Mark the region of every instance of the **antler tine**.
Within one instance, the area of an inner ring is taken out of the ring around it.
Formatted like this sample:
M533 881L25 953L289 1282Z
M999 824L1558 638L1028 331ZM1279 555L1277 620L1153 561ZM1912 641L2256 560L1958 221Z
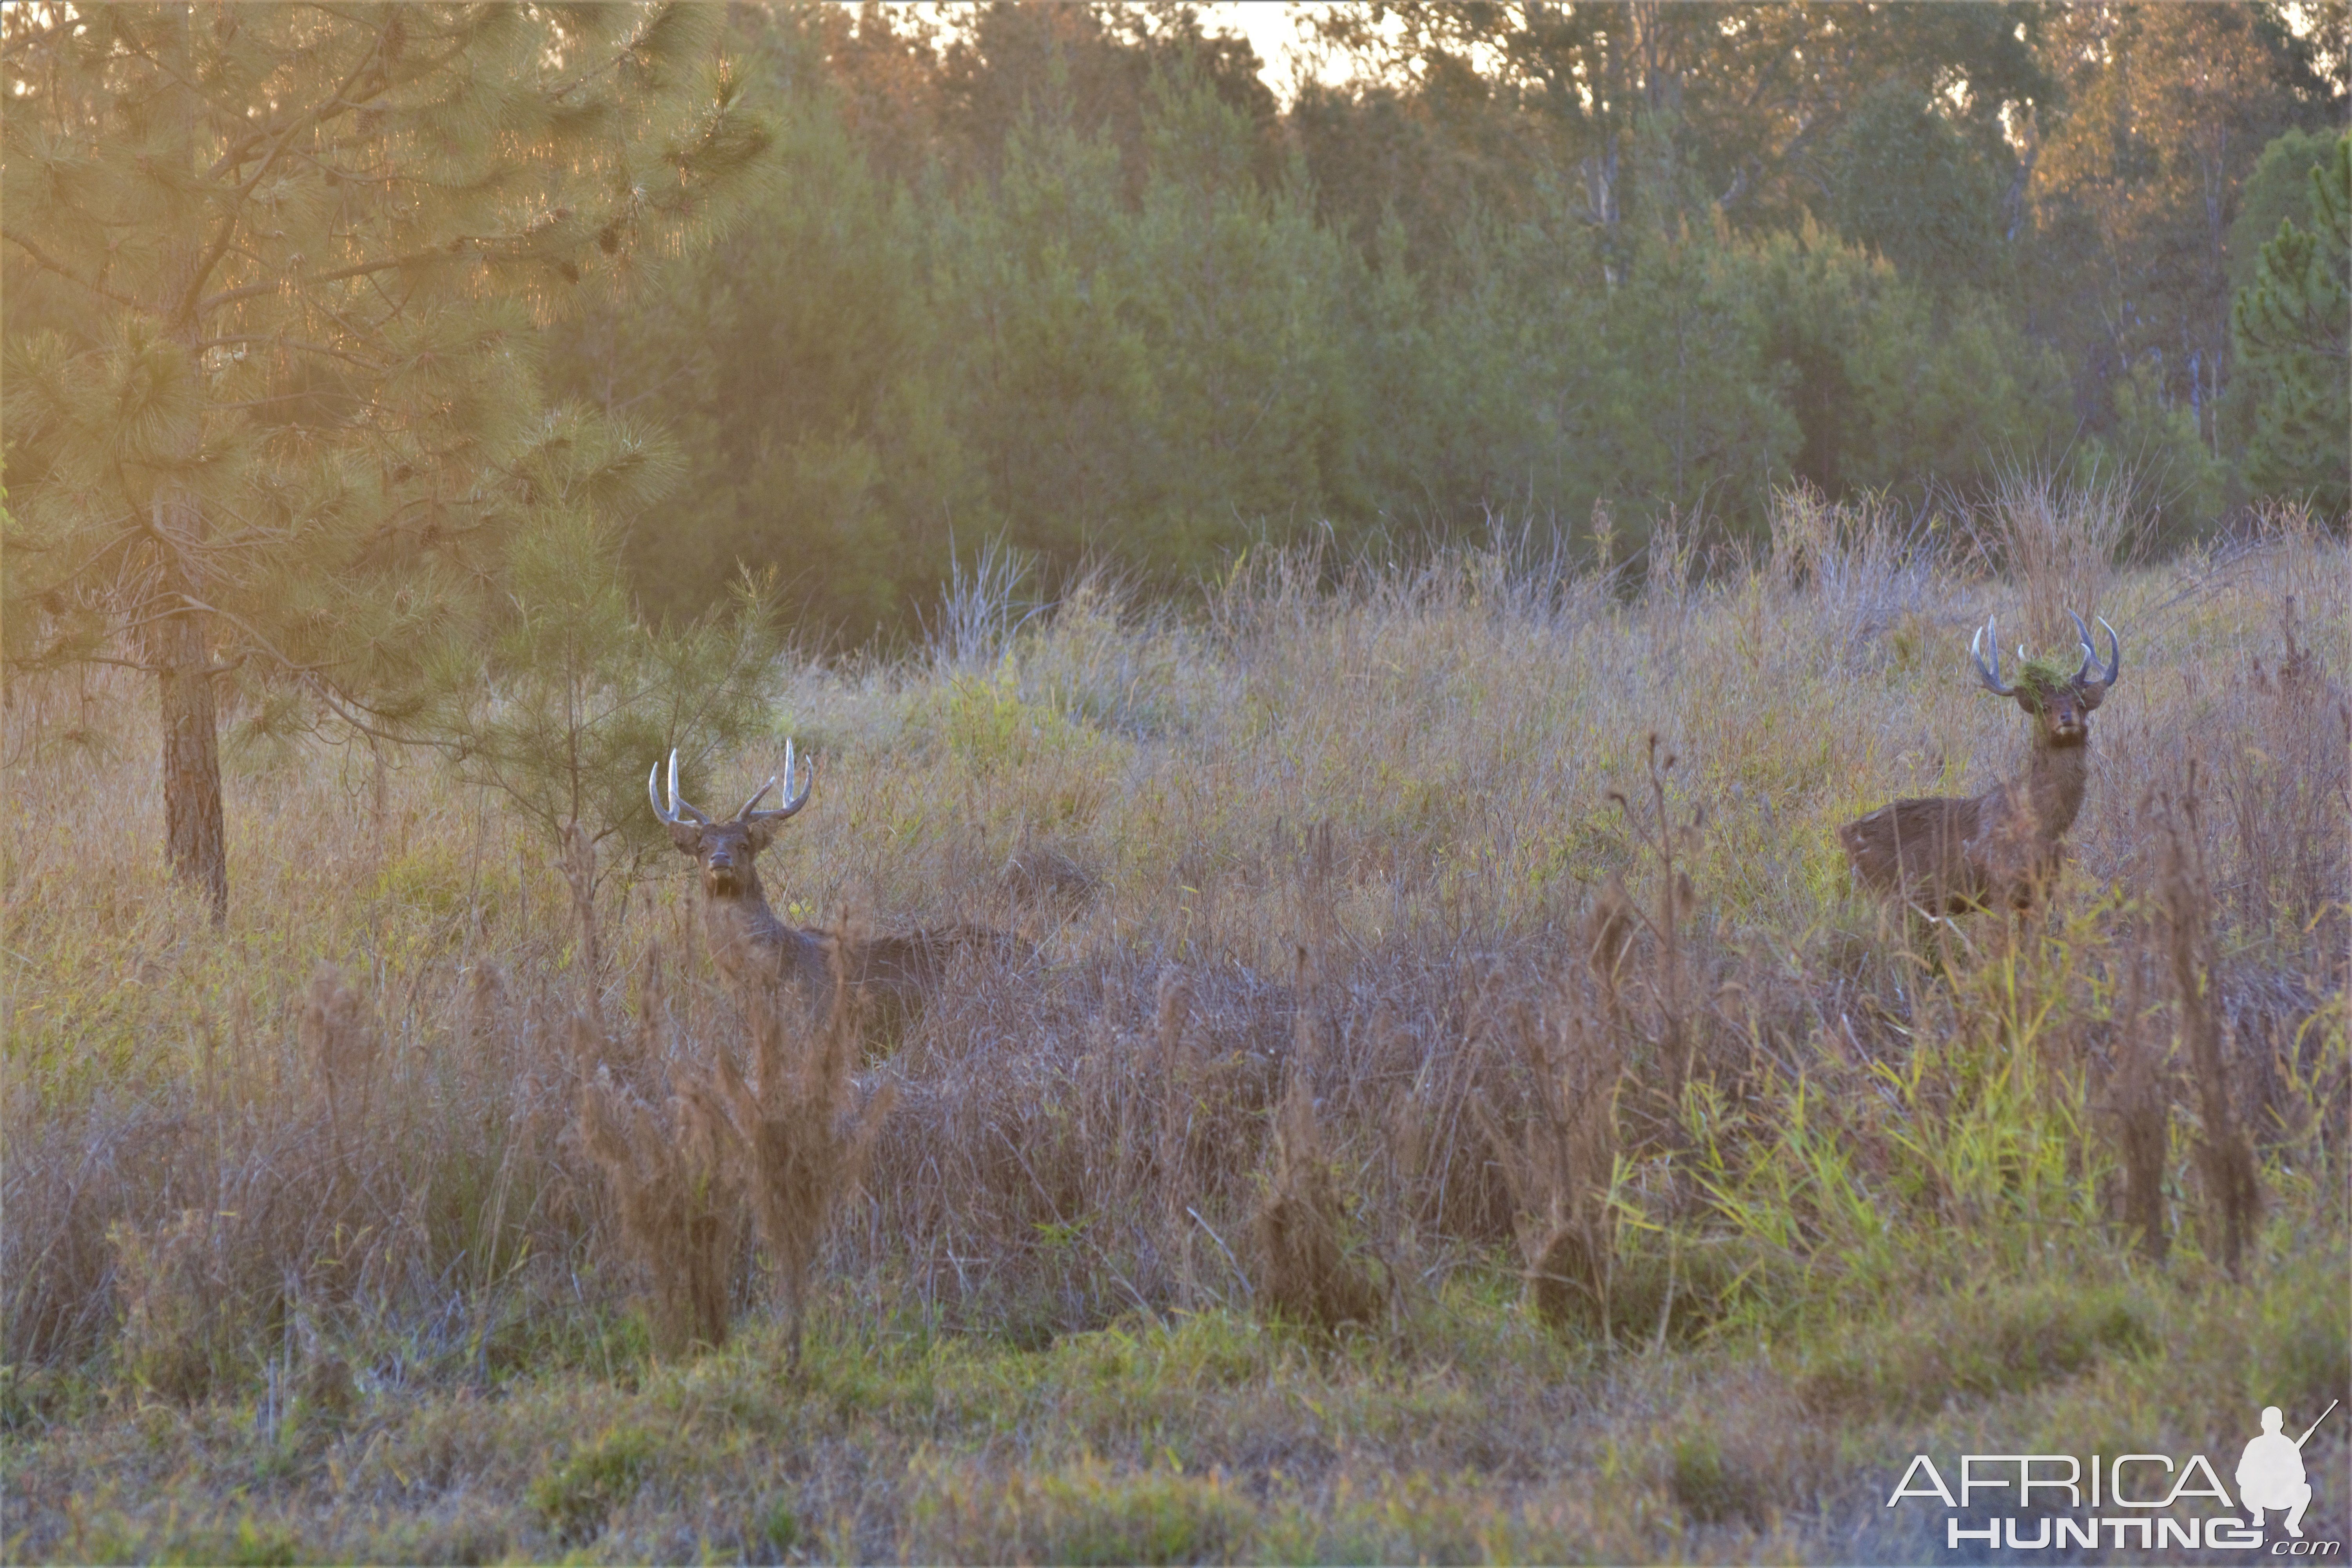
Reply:
M754 807L778 784L778 779L772 775L755 794L745 802L733 819L739 822L751 820Z
M657 817L667 824L675 824L682 820L706 825L709 819L691 804L682 801L678 794L677 752L674 747L668 756L668 804L666 810L656 786L662 766L657 762L648 778L649 798Z
M785 791L785 798L779 808L756 814L759 820L782 820L797 813L808 802L814 783L814 761L803 757L798 760L806 763L806 777L796 791L793 787L796 765L793 742L787 738L782 777ZM771 780L771 788L778 781Z
M2104 688L2113 684L2119 670L2120 656L2119 640L2113 626L2098 616L2098 625L2107 632L2110 641L2110 654L2105 669L2093 679L2098 662L2093 633L2071 609L2068 613L2076 628L2084 657L2082 666L2074 678L2076 686L2095 685Z
M2002 682L2000 673L2000 656L1996 619L1989 616L1986 626L1979 630L1971 641L1970 651L1971 658L1982 683L1995 694L2004 697L2016 695L2016 688ZM1991 662L1988 666L1981 648L1989 635L1991 642Z

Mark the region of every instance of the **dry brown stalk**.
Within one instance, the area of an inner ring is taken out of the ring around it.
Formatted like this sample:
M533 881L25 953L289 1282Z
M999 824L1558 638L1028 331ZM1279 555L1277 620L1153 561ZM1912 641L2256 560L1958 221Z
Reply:
M604 1039L585 1015L573 1016L573 1046L584 1069L578 1110L581 1139L605 1175L626 1244L646 1281L649 1327L656 1354L682 1354L696 1345L723 1346L729 1329L729 1301L741 1194L719 1148L720 1118L699 1085L688 1084L670 1100L666 1118L617 1083L600 1058Z
M634 1042L636 1071L646 1072L667 1058L664 1031L667 1010L667 995L659 942L648 940L642 967Z
M1620 978L1635 922L1648 929L1656 944L1653 991L1658 1010L1657 1059L1666 1067L1668 1107L1678 1106L1696 1064L1697 1038L1690 1025L1683 928L1697 908L1694 884L1676 861L1696 854L1703 842L1705 808L1697 805L1685 823L1674 823L1666 799L1665 778L1679 760L1671 751L1661 754L1661 738L1653 731L1647 737L1646 769L1651 807L1646 824L1635 816L1626 795L1612 789L1605 797L1618 807L1659 867L1655 911L1643 910L1626 895L1621 880L1612 879L1587 931L1587 949L1622 1049L1624 1025Z
M1586 956L1604 1017L1613 1034L1622 1037L1625 1025L1622 986L1625 964L1636 932L1638 914L1619 876L1612 875L1588 914L1585 924Z
M749 1193L753 1215L786 1310L789 1363L800 1365L808 1278L827 1223L837 1205L860 1184L878 1131L896 1098L896 1084L885 1083L857 1104L852 1069L860 1057L860 1027L843 955L858 945L854 934L837 930L829 939L833 974L831 1005L822 1026L802 1049L793 1049L790 1028L802 1014L788 1005L755 1009L751 1019L755 1081L748 1086L726 1052L719 1053L708 1094L740 1180Z
M2142 1029L2139 966L2136 962L2128 972L2119 1044L2120 1061L2109 1100L2124 1173L2124 1226L2147 1258L2160 1265L2168 1252L2169 1237L2163 1188L2168 1154L2169 1096L2165 1080L2161 1052Z
M340 969L324 962L317 967L297 1018L297 1039L327 1112L338 1168L347 1164L347 1139L358 1136L368 1124L378 1043L362 998L344 983Z
M2045 645L2065 638L2068 606L2080 605L2086 614L2095 612L2117 553L2126 550L2144 521L2136 515L2129 486L2114 479L2060 484L2047 478L2014 471L2003 475L1989 505L1979 510L1970 525L1979 551L2005 569L2023 597L2027 632Z
M566 828L559 866L570 890L580 931L579 970L583 991L583 1006L601 1032L604 1024L601 993L603 965L602 941L594 903L596 859L593 839L576 820Z
M2242 1279L2245 1250L2261 1211L2263 1195L2252 1146L2233 1115L2218 1017L2210 991L2209 917L2211 899L2203 864L2195 763L2192 758L2182 791L2163 814L2164 858L2159 892L2167 917L2168 951L2177 994L2181 1034L2198 1090L2201 1131L2197 1156L2207 1194L2217 1211L2221 1259L2232 1279Z
M1313 1079L1317 1051L1315 963L1304 945L1297 950L1297 1034L1276 1120L1272 1172L1252 1225L1261 1270L1255 1298L1262 1310L1328 1331L1342 1323L1370 1321L1380 1310L1383 1300L1378 1287L1347 1254L1340 1241L1343 1209L1321 1142L1315 1110Z
M1510 1138L1483 1098L1471 1103L1513 1196L1530 1304L1544 1321L1557 1328L1575 1324L1607 1328L1615 1260L1614 1237L1606 1208L1619 1146L1614 1110L1623 1067L1615 1032L1580 1004L1569 985L1561 985L1548 1019L1524 1002L1509 1009L1507 1030L1535 1086L1535 1110L1520 1139ZM1587 945L1597 988L1603 998L1613 997L1614 977L1631 926L1618 900L1604 893L1587 921Z
M1196 1072L1185 1041L1185 1024L1191 1009L1191 986L1182 968L1171 963L1162 969L1156 983L1154 1015L1155 1063L1160 1112L1153 1162L1163 1209L1160 1217L1162 1245L1170 1250L1181 1283L1189 1289L1191 1229L1186 1210L1192 1184L1190 1178L1190 1148Z

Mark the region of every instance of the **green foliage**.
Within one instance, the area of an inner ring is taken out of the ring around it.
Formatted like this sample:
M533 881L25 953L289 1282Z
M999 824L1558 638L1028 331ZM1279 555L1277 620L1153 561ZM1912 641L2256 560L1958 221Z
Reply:
M2254 277L2238 295L2231 315L2233 334L2257 399L2247 456L2248 479L2261 490L2305 497L2325 512L2342 512L2352 495L2352 132L2338 138L2326 161L2308 169L2309 230L2282 217L2276 236L2263 246Z
M2013 454L2056 449L2072 432L2063 366L2048 349L2032 342L1990 297L1968 290L1937 299L1908 276L1809 226L1795 233L1767 237L1755 244L1749 288L1762 323L1764 358L1785 376L1782 394L1802 437L1790 461L1793 472L1832 497L1873 490L1914 490L1933 479L1970 489L1989 483Z
M1934 106L1929 93L1912 80L1896 77L1872 89L1854 106L1834 141L1829 161L1835 173L1830 210L1842 234L1885 257L1906 276L1940 287L1993 283L2000 258L1999 216L2000 176L1978 145L1959 132Z
M676 507L629 533L632 582L663 616L709 605L739 565L774 566L806 637L830 646L908 633L963 539L1010 538L1059 579L1097 559L1165 588L1255 542L1321 526L1346 553L1482 527L1497 512L1578 526L1603 504L1633 530L1664 515L1755 532L1771 488L1797 476L1828 493L1986 488L2003 464L2147 465L2167 528L2198 526L2236 496L2210 346L2158 360L2138 332L2119 362L2084 342L2084 323L2131 316L2085 292L2098 269L2067 248L2105 219L2071 196L2046 201L2003 116L2064 129L2069 191L2113 177L2084 163L2085 127L2138 110L2127 86L2105 79L2062 121L2045 18L1969 5L1847 17L1772 13L1711 28L1690 18L1402 5L1386 34L1338 13L1318 23L1328 39L1402 72L1381 85L1309 88L1287 115L1297 156L1286 163L1269 101L1242 88L1234 50L1181 14L1149 27L1123 12L1046 18L992 8L956 48L875 13L848 23L745 12L745 75L781 107L780 172L740 233L681 272L653 309L611 313L560 336L550 363L561 389L613 409L657 395L698 479ZM2187 21L2154 29L2176 54L2246 28ZM2233 71L2292 65L2263 38Z
M1804 1363L1796 1379L1801 1396L1817 1411L1856 1415L1934 1413L1951 1396L1985 1397L2030 1390L2081 1373L2105 1358L2145 1355L2157 1349L2160 1338L2150 1304L2126 1287L2093 1285L2078 1279L2060 1279L1960 1293L1916 1308L1902 1320L1863 1334L1843 1333L1824 1342Z
M823 76L821 46L790 13L745 8L744 86L777 115L771 175L745 198L737 227L708 249L682 258L645 298L595 307L551 332L547 377L557 393L611 411L658 416L675 437L692 482L627 528L623 543L632 583L656 618L690 618L721 601L740 567L777 574L781 597L819 627L860 639L877 623L899 625L910 584L935 583L948 572L945 528L969 497L968 465L940 410L929 364L938 334L922 286L924 236L914 207L875 175L843 121L843 104Z
M2276 236L2282 223L2309 219L2312 197L2311 173L2331 162L2341 132L2294 127L2268 141L2237 193L2237 208L2228 234L2228 276L2232 300L2254 281L2263 246Z
M1157 1469L1121 1474L1096 1461L992 1485L983 1481L942 1486L918 1515L929 1528L948 1530L989 1557L1087 1564L1174 1563L1226 1559L1246 1523L1247 1507L1219 1477L1195 1477Z
M612 547L611 530L585 510L560 514L511 547L508 599L488 634L478 695L444 721L457 741L456 763L464 778L500 790L532 821L558 840L576 823L598 842L617 834L640 849L660 844L660 826L646 808L641 771L679 749L682 788L699 793L702 760L719 749L731 753L760 730L769 708L774 644L772 587L745 578L731 606L683 625L652 628L635 614Z
M61 6L11 10L5 28L6 411L13 475L5 652L14 669L114 658L157 671L175 735L163 777L175 869L208 879L220 916L226 899L212 671L230 675L281 726L327 714L409 739L429 734L515 539L548 523L549 485L637 484L629 456L611 453L593 475L562 469L580 422L545 419L534 331L588 295L622 290L655 255L702 237L768 147L771 132L715 54L717 15L694 5L531 10L406 7L337 14L262 6L198 17L182 6L123 5L84 15ZM288 688L305 703L269 706Z
M632 1499L657 1458L658 1444L652 1434L640 1426L614 1426L542 1473L528 1488L527 1501L550 1531L569 1543L583 1543L600 1534L613 1510Z
M478 677L446 679L444 688L461 695L436 726L452 738L460 776L498 789L554 838L578 823L598 842L618 833L641 849L658 841L659 826L644 808L637 772L677 745L698 759L713 744L737 748L757 729L765 708L773 654L772 587L744 577L730 608L670 627L651 628L639 617L621 573L614 539L626 520L648 511L673 484L679 466L671 444L574 406L547 416L512 467L533 498L533 521L508 547L503 599L488 609L478 638L462 652Z
M166 1564L226 1565L229 1568L289 1568L304 1559L299 1536L281 1523L264 1523L248 1515L236 1522L234 1529L215 1532L197 1532L173 1540L153 1559Z
M1710 1432L1685 1432L1675 1438L1670 1453L1670 1486L1675 1499L1696 1520L1709 1523L1754 1519L1760 1514L1763 1500L1757 1479L1726 1453L1721 1443Z
M2167 402L2161 375L2154 364L2142 363L2116 379L2111 389L2113 416L2103 433L2085 436L2067 456L2064 470L2079 484L2127 482L2135 504L2147 514L2151 542L2160 546L2179 544L2242 495L2243 485L2233 465L2217 455L2199 432L2199 415L2183 402Z
M753 1532L758 1541L780 1556L790 1552L798 1543L801 1533L800 1521L788 1496L779 1496L769 1500L755 1517Z

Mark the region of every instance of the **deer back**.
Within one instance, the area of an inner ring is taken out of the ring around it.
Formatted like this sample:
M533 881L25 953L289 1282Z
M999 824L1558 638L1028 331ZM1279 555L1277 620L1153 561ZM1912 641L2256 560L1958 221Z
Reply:
M1839 837L1857 880L1865 888L1937 913L1959 911L1979 902L1987 889L1965 850L1979 835L1981 801L1974 797L1902 798L1841 827Z

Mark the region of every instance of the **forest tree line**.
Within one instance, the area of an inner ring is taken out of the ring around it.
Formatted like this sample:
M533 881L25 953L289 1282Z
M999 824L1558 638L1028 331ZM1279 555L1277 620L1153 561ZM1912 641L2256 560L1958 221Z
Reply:
M958 12L950 33L912 10L817 5L80 5L51 0L0 9L0 283L6 502L0 647L10 677L99 662L156 677L168 858L226 915L221 751L314 728L373 745L430 744L555 833L643 834L635 770L672 744L702 757L757 729L780 639L816 651L919 636L943 579L996 543L1036 582L1100 564L1142 587L1184 586L1255 544L1308 538L1391 560L1496 523L1624 559L1661 518L1683 539L1752 535L1779 488L1961 500L2009 471L2131 486L2164 531L2191 532L2268 496L2345 510L2351 178L2342 0L2280 5L1377 4L1309 12L1328 68L1281 100L1248 45L1183 5L996 5Z
M1757 529L1775 487L1968 495L2005 468L2130 479L2168 533L2205 528L2253 498L2294 493L2341 510L2347 462L2341 328L2318 377L2331 419L2272 407L2296 368L2233 341L2232 314L2284 219L2314 232L2312 170L2331 164L2347 109L2340 6L2303 16L2275 6L1534 4L1336 5L1307 17L1333 69L1283 104L1249 45L1182 5L987 5L949 35L894 7L738 8L735 47L780 126L772 174L725 237L637 297L557 329L550 390L666 427L689 477L628 535L630 575L649 608L667 614L707 605L745 562L776 568L812 635L835 642L906 630L958 552L1002 537L1051 569L1104 560L1148 581L1183 581L1253 542L1326 530L1344 547L1402 551L1488 521L1629 533L1666 512L1734 535Z

